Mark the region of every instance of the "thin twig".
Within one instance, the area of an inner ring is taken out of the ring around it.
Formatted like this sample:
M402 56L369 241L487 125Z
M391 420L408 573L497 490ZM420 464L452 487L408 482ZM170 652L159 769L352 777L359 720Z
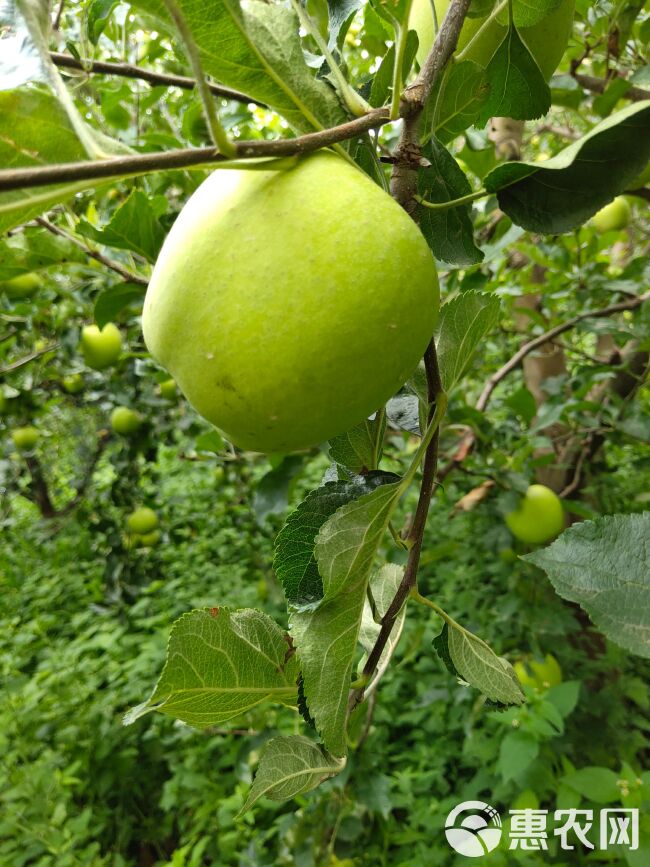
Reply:
M50 52L50 57L57 67L78 70L87 73L112 75L144 81L154 86L177 87L181 89L192 90L196 88L196 81L191 77L158 72L140 67L135 64L100 61L93 61L79 60L71 55L57 52ZM258 105L263 105L258 101L241 92L221 85L208 82L207 87L214 96L244 103L254 103Z
M58 342L42 348L44 349L37 350L0 369L0 377L21 368L36 359L44 355L56 351L60 345Z
M47 220L46 218L40 217L34 221L39 225L51 233L66 239L85 252L91 258L99 262L107 267L117 273L127 281L147 286L149 281L144 277L128 270L102 254L88 247L85 243L63 229Z
M66 0L60 0L55 16L52 26L53 30L55 31L59 29L60 24Z
M588 75L576 72L571 72L573 78L583 87L587 90L597 93L604 93L607 88L615 79L603 79ZM632 101L641 101L650 100L650 90L631 85L621 96Z
M416 81L404 91L400 105L400 113L404 121L399 143L395 152L395 161L391 183L391 192L398 203L415 219L414 196L417 190L417 170L420 160L420 150L418 128L420 115L435 83L453 54L471 0L453 0ZM380 631L364 667L362 678L369 680L376 670L400 611L412 590L417 586L417 575L427 517L436 479L440 421L446 409L447 399L443 389L434 340L432 339L425 352L424 363L426 373L429 409L429 428L436 423L435 431L424 453L421 485L415 514L407 539L410 546L409 554L402 581L382 619ZM364 686L351 691L348 704L350 712L363 698Z
M561 334L572 329L583 320L595 318L606 318L617 313L635 309L641 306L645 301L650 300L650 292L602 309L580 314L551 329L522 345L516 353L489 378L476 404L476 409L483 412L486 408L494 391L501 381L520 365L526 356L545 343L551 342ZM437 480L442 481L458 464L464 460L471 451L476 440L476 434L470 429L463 437L456 450L455 456L444 466L439 471Z
M226 158L214 147L169 150L165 152L138 154L101 160L85 161L32 168L0 170L0 192L61 183L122 177L158 171L204 166L224 162ZM240 159L267 157L285 157L306 154L342 141L356 138L369 130L389 123L388 108L378 108L364 116L329 129L318 131L294 138L269 141L259 140L235 142L235 158Z

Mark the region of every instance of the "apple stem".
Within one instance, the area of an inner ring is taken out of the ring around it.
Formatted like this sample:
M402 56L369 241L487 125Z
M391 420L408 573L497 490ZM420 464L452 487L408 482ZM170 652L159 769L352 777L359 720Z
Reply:
M319 50L326 61L332 74L336 80L340 95L347 107L355 117L359 117L370 111L371 107L350 85L330 50L317 25L303 7L298 0L289 0L303 28L314 40Z
M184 47L191 65L196 84L202 103L212 141L222 155L229 157L235 156L236 151L235 146L228 136L218 117L214 100L209 88L203 71L198 48L176 0L163 0L165 6L175 25Z

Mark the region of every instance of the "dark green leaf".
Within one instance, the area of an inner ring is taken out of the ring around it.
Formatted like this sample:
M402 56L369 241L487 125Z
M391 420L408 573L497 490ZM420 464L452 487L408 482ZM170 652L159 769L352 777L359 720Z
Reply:
M107 246L122 249L131 250L154 263L165 237L165 232L152 205L148 196L142 190L134 190L117 210L107 225L99 230L85 221L81 221L78 228L82 234Z
M483 255L474 243L471 215L471 204L439 211L418 205L418 216L421 229L436 258L453 265L466 267L481 261ZM423 148L423 155L430 165L418 171L418 190L419 196L429 202L442 203L456 199L471 193L471 188L467 179L453 157L441 143L435 139L431 139Z
M100 294L95 302L94 317L97 324L101 329L109 322L114 320L121 311L132 303L137 301L142 306L146 287L135 283L125 282L111 287Z
M497 50L487 67L485 75L490 87L488 96L481 111L479 123L484 124L493 116L510 117L516 119L534 119L546 114L551 104L550 90L538 65L519 35L515 26L511 26L508 30L506 37Z
M486 190L497 193L500 208L517 224L530 231L545 233L567 232L579 226L630 185L650 161L650 100L631 105L602 121L584 137L543 163L512 162L500 165L485 178Z

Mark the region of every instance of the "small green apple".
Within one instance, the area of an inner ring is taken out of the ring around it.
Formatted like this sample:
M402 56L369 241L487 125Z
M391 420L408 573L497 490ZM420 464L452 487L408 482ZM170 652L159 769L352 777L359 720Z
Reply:
M171 378L161 382L159 385L160 395L166 400L171 401L175 401L178 395L176 381Z
M111 414L111 426L114 432L124 436L129 436L138 431L143 422L142 416L137 412L127 407L121 406L114 409Z
M30 426L23 427L14 429L11 433L12 440L19 451L28 451L34 448L40 436L40 432L36 427Z
M540 21L532 26L518 28L519 34L535 59L545 78L550 79L561 60L572 31L575 5L575 0L560 0L560 4ZM500 16L467 17L458 39L458 51L468 48L464 58L486 68L507 33L507 10ZM415 30L419 38L417 57L421 66L432 47L434 36L434 19L430 0L414 0L409 19L409 28ZM449 6L450 0L434 0L438 24L442 22ZM493 4L486 4L487 11Z
M114 364L119 357L122 349L122 339L120 331L115 324L109 322L100 330L96 324L86 326L82 329L81 340L81 347L86 364L93 369L102 370Z
M158 518L154 510L148 507L139 507L132 512L127 518L127 526L130 533L141 535L150 533L158 527Z
M630 220L631 210L627 201L624 197L619 196L595 214L591 219L591 226L600 233L622 230L628 226Z
M417 366L437 322L439 294L435 261L419 229L394 200L354 166L330 151L320 151L281 169L217 169L190 198L166 239L150 280L143 309L143 332L149 351L172 375L192 405L239 447L264 452L286 452L315 445L360 423L395 393Z
M152 547L156 545L161 538L161 534L159 530L156 529L146 534L141 534L136 537L138 547Z
M65 376L62 381L62 384L65 391L70 394L77 394L83 390L84 386L84 379L80 373L75 373Z
M507 526L516 538L528 544L541 544L553 538L561 532L564 527L564 511L559 497L548 487L538 484L532 484L528 489L517 509L507 514L505 518Z
M20 300L32 297L43 285L43 280L37 273L31 272L22 274L1 283L0 284L0 290L4 290L8 298L12 300Z
M547 654L543 662L532 659L529 663L541 687L547 689L551 687L559 685L562 681L562 670L556 658L551 654Z

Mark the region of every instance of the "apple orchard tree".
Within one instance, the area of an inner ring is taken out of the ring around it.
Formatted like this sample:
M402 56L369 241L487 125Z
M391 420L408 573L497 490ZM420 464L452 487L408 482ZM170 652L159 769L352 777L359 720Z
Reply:
M650 97L641 48L650 38L641 3L619 3L615 14L575 0L332 0L273 2L226 0L134 0L130 3L5 0L0 5L0 205L3 356L2 419L18 453L8 480L50 518L65 515L82 500L102 450L116 437L125 444L115 464L129 533L113 529L113 546L154 545L160 535L156 513L129 502L128 478L174 423L151 420L181 393L217 430L202 436L205 449L273 453L277 474L289 473L320 445L332 459L326 475L289 516L276 539L273 567L287 599L288 630L258 610L216 607L189 611L172 626L165 666L149 699L125 715L127 725L153 710L200 728L221 726L266 701L302 717L303 733L268 740L243 811L262 796L288 800L341 771L365 724L370 700L391 663L410 604L425 605L443 624L434 648L451 673L499 709L526 700L510 663L418 589L418 572L428 511L446 476L479 453L491 479L471 491L462 508L473 508L499 483L503 513L514 536L537 549L518 548L545 572L560 596L580 605L603 634L630 652L650 657L649 575L650 514L592 516L579 497L589 464L615 430L640 430L633 406L648 360L648 259L622 251L615 280L602 263L602 243L625 245L621 233L631 218L642 227L633 238L647 246ZM40 450L39 408L56 400L81 401L88 399L87 418L112 418L96 430L75 495L57 503ZM523 367L525 383L507 405L535 433L510 464L494 434L488 405L503 380ZM473 357L508 314L521 339L478 390L470 375ZM608 373L553 402L552 380L567 371L562 340L582 334L579 351ZM533 273L528 291L483 292L485 271L501 255L513 273ZM68 272L94 296L93 315L47 285L53 271ZM53 316L52 340L28 347L23 324L42 322ZM410 445L399 462L385 457L388 442L403 430ZM549 254L548 236L560 237L561 254ZM135 331L140 313L148 354ZM145 397L147 381L160 386L154 398Z

